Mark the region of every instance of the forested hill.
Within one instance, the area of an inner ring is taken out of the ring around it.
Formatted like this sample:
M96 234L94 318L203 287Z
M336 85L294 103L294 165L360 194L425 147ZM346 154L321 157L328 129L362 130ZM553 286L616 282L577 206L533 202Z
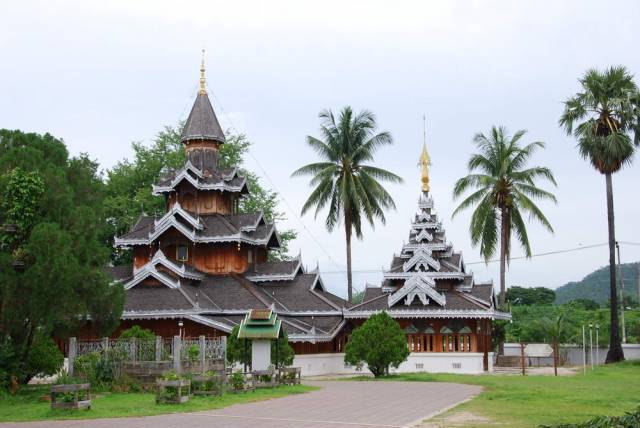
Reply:
M556 304L562 304L580 298L592 300L602 305L608 302L609 298L609 272L608 267L603 267L589 274L580 281L574 282L570 282L556 289ZM638 287L640 262L621 264L625 291L625 295L630 295L634 300L638 301Z

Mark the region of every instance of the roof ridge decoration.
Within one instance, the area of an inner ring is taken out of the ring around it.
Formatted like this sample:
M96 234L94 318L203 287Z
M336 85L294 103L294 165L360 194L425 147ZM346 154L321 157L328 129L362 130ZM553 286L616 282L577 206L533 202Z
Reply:
M175 261L169 259L164 255L163 251L159 249L154 255L150 262L154 267L159 264L160 264L171 271L177 275L187 279L191 279L193 280L200 281L205 278L205 274L192 267L187 268L187 267L183 262L180 266Z
M388 297L388 305L391 307L404 298L405 300L405 305L409 306L417 296L425 307L429 304L430 299L432 300L441 306L445 306L446 302L446 299L444 295L435 290L435 282L433 279L416 275L406 281L402 287Z
M150 276L156 279L163 284L172 289L177 289L181 287L180 280L174 280L156 269L154 263L153 265L151 262L146 264L136 272L133 278L129 282L124 285L124 289L127 290L132 288Z
M189 141L198 140L211 140L220 143L226 143L225 137L207 94L204 61L204 50L200 71L200 87L196 98L182 132L180 141L184 143Z
M195 229L202 230L204 227L200 219L193 216L188 212L182 208L177 200L168 211L159 219L154 221L154 226L156 229L158 227L162 228L164 222L165 222L171 217L175 216L175 213L179 215L195 228Z
M231 179L235 178L237 176L242 179L238 185L234 186L227 183L224 176L222 176L222 182L211 183L201 182L201 177L197 177L195 178L188 173L187 169L183 166L169 184L163 185L152 184L152 193L155 195L173 191L178 184L183 180L186 180L198 190L213 190L233 192L242 192L247 187L246 178L237 175L237 171L234 171L234 174ZM199 170L194 166L194 170Z
M419 243L421 243L426 240L427 241L432 241L433 239L433 235L428 232L427 233L427 229L423 229L415 236L415 240Z
M429 266L438 271L440 270L440 262L432 257L432 251L426 247L420 247L408 261L403 264L403 271L408 273L411 269L415 269L416 271L420 271L420 267L423 267L425 271L429 271Z

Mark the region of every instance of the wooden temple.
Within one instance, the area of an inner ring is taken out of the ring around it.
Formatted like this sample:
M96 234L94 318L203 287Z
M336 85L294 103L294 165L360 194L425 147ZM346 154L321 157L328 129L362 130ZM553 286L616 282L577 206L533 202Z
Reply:
M317 270L307 271L299 258L283 261L270 261L269 253L280 245L275 225L266 220L261 212L240 212L238 201L251 191L237 167L221 168L218 163L220 147L227 141L207 95L203 61L198 93L181 135L186 153L186 164L178 170L167 173L153 188L153 192L164 197L167 211L161 216L141 216L128 233L116 238L115 245L133 249L133 265L109 268L114 280L121 282L126 290L126 302L121 324L114 336L133 325L151 329L159 335L214 336L226 335L254 309L267 309L278 316L296 354L295 365L301 366L303 374L352 372L355 368L343 365L343 352L351 331L377 311L387 311L405 329L411 356L398 370L479 372L490 369L490 333L492 320L510 316L497 311L492 283L478 284L467 271L460 253L454 252L434 211L434 203L429 191L429 156L425 145L421 156L422 184L417 213L411 226L409 241L393 259L380 287L367 286L362 302L354 305L327 291Z

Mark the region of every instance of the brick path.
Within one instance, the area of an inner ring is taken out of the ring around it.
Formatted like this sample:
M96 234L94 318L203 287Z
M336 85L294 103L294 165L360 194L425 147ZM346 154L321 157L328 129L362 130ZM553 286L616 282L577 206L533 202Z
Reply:
M325 427L348 428L381 427L399 427L408 426L421 421L426 417L474 396L481 391L481 387L468 385L428 382L409 382L328 381L307 383L323 387L318 391L253 403L234 405L223 409L190 413L161 415L148 417L58 421L6 424L0 426L5 427L38 428L50 427L71 428L88 426L98 428L172 428L221 427L244 428L307 427L312 428Z

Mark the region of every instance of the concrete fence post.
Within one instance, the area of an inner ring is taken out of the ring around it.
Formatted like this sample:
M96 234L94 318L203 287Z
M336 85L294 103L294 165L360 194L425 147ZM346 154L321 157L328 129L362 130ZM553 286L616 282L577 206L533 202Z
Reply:
M133 336L130 340L130 357L132 362L136 362L137 360L137 339Z
M179 373L181 372L181 337L179 336L174 336L173 339L173 366L175 371Z
M68 361L68 372L69 376L73 376L74 374L74 365L77 354L77 344L76 337L71 337L69 338Z
M206 348L206 339L204 335L200 335L199 338L199 349L200 353L201 371L203 375L207 370L206 365L206 354L205 356Z
M155 360L156 362L160 362L162 358L162 337L160 336L155 336Z
M109 349L109 339L108 337L104 337L102 340L102 348L103 352L107 352Z
M220 338L221 342L219 342L219 345L222 347L221 352L220 352L223 363L223 367L226 368L226 352L227 342L227 338L228 337L224 336Z

